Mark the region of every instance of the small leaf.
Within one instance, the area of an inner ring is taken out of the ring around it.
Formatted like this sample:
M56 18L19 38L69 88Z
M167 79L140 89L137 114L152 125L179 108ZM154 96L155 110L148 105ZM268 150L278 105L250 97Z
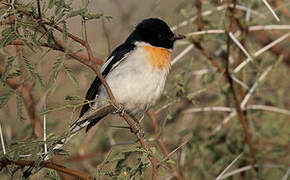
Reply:
M7 80L7 75L11 69L14 61L15 60L15 56L12 56L8 58L8 60L7 64L4 69L4 71L1 76L1 80L3 84L6 84Z
M16 92L16 102L17 116L17 120L25 120L25 118L23 116L23 110L22 108L23 104L22 100L21 93L18 89Z
M56 6L55 11L55 15L57 15L61 12L62 8L66 5L65 4L64 0L58 0L60 1L56 1L55 4Z
M74 17L80 15L82 15L86 13L88 11L87 8L83 8L81 9L70 12L70 14L66 15L69 17L67 18Z
M53 30L51 29L50 28L47 32L48 37L47 38L47 43L48 45L52 45L53 43L53 38L54 38L53 34Z
M67 22L63 21L63 31L62 36L63 34L63 39L66 43L67 42L68 36L67 28L66 23Z
M38 80L40 84L42 87L46 87L39 73L36 72L34 66L30 64L29 60L24 56L22 56L23 58L24 66L29 73L34 79Z
M59 71L60 71L63 64L63 61L61 59L57 59L52 68L52 72L51 74L50 81L51 81L53 80L54 82L57 78ZM52 82L50 82L51 85Z
M13 96L14 92L13 90L10 90L0 96L0 109L6 105L8 101L12 94Z
M4 47L12 42L18 38L18 37L14 30L16 30L12 27L10 27L8 28L3 30L2 33L2 39L0 39L0 48L3 47Z
M77 80L74 76L71 69L68 67L64 65L63 64L64 69L68 76L77 87L78 85L78 84Z

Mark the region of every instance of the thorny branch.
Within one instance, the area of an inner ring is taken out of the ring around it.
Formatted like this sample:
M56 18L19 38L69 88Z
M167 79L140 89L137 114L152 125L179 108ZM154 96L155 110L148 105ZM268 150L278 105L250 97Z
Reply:
M233 3L234 5L232 11L230 22L227 32L228 37L227 38L227 43L226 62L226 69L225 73L227 78L230 85L231 91L233 95L235 104L236 104L236 108L242 125L244 132L245 136L245 140L249 147L250 151L250 153L253 159L253 163L251 164L255 164L256 162L256 158L255 151L253 145L251 141L250 133L249 133L247 120L245 115L242 109L241 108L238 96L238 94L234 86L233 80L231 77L230 69L229 64L230 51L231 39L229 35L230 32L231 34L233 23L234 23L235 9L237 2L237 0L234 0Z
M148 112L148 116L149 116L152 122L152 124L154 131L155 134L159 136L157 138L156 140L158 144L161 149L163 156L166 157L168 156L168 150L161 135L159 135L159 127L158 122L156 118L155 114L153 110L149 110ZM176 178L181 180L185 178L184 177L181 171L178 171L174 165L170 163L170 167L174 174L174 175Z
M217 70L218 72L223 73L223 74L225 78L229 82L236 106L243 128L245 135L246 143L249 145L250 153L253 159L254 163L256 162L255 151L253 146L251 142L250 135L248 131L248 126L245 114L244 113L241 109L239 101L238 94L235 89L233 81L231 74L229 70L229 64L230 48L231 40L229 36L229 34L232 30L233 23L235 18L234 18L237 1L235 0L233 2L233 6L228 6L229 8L228 9L232 12L229 26L227 32L228 37L227 42L227 51L225 59L226 65L225 72L223 69L212 57L209 52L206 51L202 46L200 42L193 39L190 40L195 46L210 62ZM229 5L229 0L228 3Z

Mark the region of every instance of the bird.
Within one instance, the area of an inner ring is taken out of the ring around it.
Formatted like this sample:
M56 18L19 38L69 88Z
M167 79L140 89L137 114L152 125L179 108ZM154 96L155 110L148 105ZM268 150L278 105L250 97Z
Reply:
M117 102L121 104L122 110L129 113L130 116L134 118L144 114L149 108L153 106L161 95L164 88L165 82L171 66L170 61L171 54L175 41L186 38L182 35L177 35L173 33L167 23L158 18L148 18L140 22L126 40L113 51L101 68L100 71L110 88ZM82 106L79 118L70 126L69 135L61 139L53 145L53 149L59 149L79 131L86 126L86 132L107 115L116 109L110 105L108 93L98 77L96 77L88 90L86 94L86 101L91 103L86 103ZM24 176L27 177L31 174L33 167L27 169Z
M184 37L186 36L174 34L166 22L159 18L149 18L141 21L135 28L125 41L114 50L112 52L101 68L100 71L110 88L117 102L121 105L123 110L128 113L131 117L137 117L144 114L147 110L153 106L161 95L164 88L167 76L171 67L170 60L171 54L175 41L186 38ZM71 132L72 134L78 131L86 125L86 132L112 111L102 113L97 116L99 108L109 104L109 96L104 86L97 76L92 83L86 94L86 101L92 103L87 103L82 106L79 119L71 125Z

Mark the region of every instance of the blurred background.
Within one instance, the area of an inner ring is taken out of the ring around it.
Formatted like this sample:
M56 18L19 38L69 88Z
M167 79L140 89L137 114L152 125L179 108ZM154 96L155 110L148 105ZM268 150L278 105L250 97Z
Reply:
M289 179L290 168L290 83L289 79L290 57L290 4L287 0L249 1L237 1L233 12L235 1L201 1L179 0L136 1L130 0L61 1L54 0L46 1L40 0L41 13L43 21L47 22L45 32L40 28L37 1L2 1L0 5L1 24L0 57L1 75L0 98L0 122L6 148L5 158L17 160L27 154L33 154L25 159L38 161L41 157L36 153L43 152L43 119L46 119L46 131L49 145L56 141L56 137L62 134L77 117L86 92L95 77L95 73L90 68L71 57L70 52L87 56L85 48L66 35L70 33L82 39L87 39L95 57L104 61L111 51L124 41L138 23L147 17L158 17L166 21L176 33L188 35L188 39L175 44L172 56L172 66L163 95L142 122L142 126L145 132L145 139L156 158L163 163L158 170L158 179L215 179L238 156L238 160L223 174L225 179ZM111 126L127 126L126 122L116 114L104 119L87 133L82 131L63 147L63 152L49 152L54 162L101 179L151 179L151 166L136 140L136 136L127 129L115 128ZM10 165L5 167L2 162L0 178L6 179L11 178L20 179L26 168ZM72 177L44 167L40 172L30 179L72 179ZM66 48L62 50L56 49L54 38L62 42ZM56 24L62 29L62 33L52 26ZM1 158L5 157L2 145ZM226 34L223 30L230 30L231 34ZM18 39L22 45L16 43Z

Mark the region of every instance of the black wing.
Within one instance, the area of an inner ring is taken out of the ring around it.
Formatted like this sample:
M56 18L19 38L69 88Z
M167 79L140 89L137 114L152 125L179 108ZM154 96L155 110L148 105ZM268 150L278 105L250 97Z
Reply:
M104 77L111 71L113 67L116 67L114 65L123 59L126 55L128 53L135 48L135 45L131 43L124 43L115 49L108 58L106 63L104 64L102 68L102 72L101 72ZM98 92L101 82L97 76L95 79L88 90L86 94L86 100L92 101L93 100L94 100ZM86 113L92 104L91 102L91 104L87 104L83 105L80 113L80 117L85 113ZM94 124L97 123L96 121Z

